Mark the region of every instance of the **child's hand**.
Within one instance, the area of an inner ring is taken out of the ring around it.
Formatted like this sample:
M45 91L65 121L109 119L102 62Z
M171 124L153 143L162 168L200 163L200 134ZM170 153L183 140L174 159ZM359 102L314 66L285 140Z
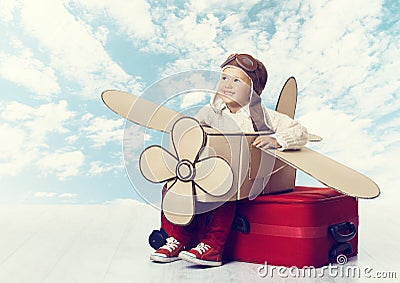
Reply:
M204 121L201 121L200 124L202 127L206 127L211 128L211 126Z
M272 148L280 148L281 146L277 141L275 138L265 135L266 136L259 136L254 140L253 145L254 146L258 148L265 148L263 149Z

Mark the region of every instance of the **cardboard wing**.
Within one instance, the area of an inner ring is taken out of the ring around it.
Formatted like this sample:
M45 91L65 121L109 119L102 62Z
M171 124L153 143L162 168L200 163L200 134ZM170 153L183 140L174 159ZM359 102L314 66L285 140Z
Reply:
M279 96L275 110L280 113L285 114L291 118L293 119L294 118L297 101L297 85L296 81L294 77L289 77L283 86Z
M329 187L346 195L361 198L370 199L380 196L380 190L378 185L366 176L324 155L305 147L297 151L282 151L263 149L264 152L270 154L280 160L304 172Z
M103 92L101 96L104 103L108 107L114 112L124 118L139 125L164 132L170 132L174 123L180 118L185 115L170 109L134 95L125 92L114 90L108 90Z

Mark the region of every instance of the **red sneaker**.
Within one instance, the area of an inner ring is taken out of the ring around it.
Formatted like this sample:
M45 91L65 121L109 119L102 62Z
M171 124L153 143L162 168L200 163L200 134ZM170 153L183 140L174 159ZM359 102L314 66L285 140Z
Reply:
M218 266L222 265L222 260L221 262L222 254L222 253L218 251L209 245L201 242L194 248L188 251L184 251L180 252L179 257L184 260L197 264L209 266Z
M153 253L150 256L150 260L163 263L172 262L180 259L178 256L180 252L184 249L184 245L179 242L178 240L173 237L168 237L166 240L166 244L161 247Z

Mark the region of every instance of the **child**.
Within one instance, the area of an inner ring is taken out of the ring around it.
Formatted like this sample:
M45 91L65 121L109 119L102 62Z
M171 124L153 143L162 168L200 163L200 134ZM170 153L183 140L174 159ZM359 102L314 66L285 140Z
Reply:
M266 131L273 131L274 135L259 136L253 141L253 146L267 148L277 148L281 150L301 148L307 142L308 136L306 128L285 115L262 107L260 96L265 86L267 79L267 72L265 66L258 60L247 54L231 54L221 66L221 74L216 93L212 99L210 105L203 107L195 117L202 123L214 127L222 131L235 131L239 130L243 132ZM191 223L186 226L173 225L166 244L150 255L150 259L157 262L170 262L181 259L197 264L209 266L218 266L222 264L222 254L225 243L230 232L230 228L235 215L236 204L233 200L225 203L210 212L210 220L206 227L205 234L201 237L198 245L190 250L185 250L198 231L199 224L205 222L206 213L196 215ZM162 214L162 221L169 221L164 218Z

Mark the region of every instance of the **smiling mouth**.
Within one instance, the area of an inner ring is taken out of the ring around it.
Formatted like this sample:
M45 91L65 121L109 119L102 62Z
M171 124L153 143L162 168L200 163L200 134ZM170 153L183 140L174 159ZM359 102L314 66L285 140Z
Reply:
M235 93L231 91L222 91L222 93L226 96L233 96Z

